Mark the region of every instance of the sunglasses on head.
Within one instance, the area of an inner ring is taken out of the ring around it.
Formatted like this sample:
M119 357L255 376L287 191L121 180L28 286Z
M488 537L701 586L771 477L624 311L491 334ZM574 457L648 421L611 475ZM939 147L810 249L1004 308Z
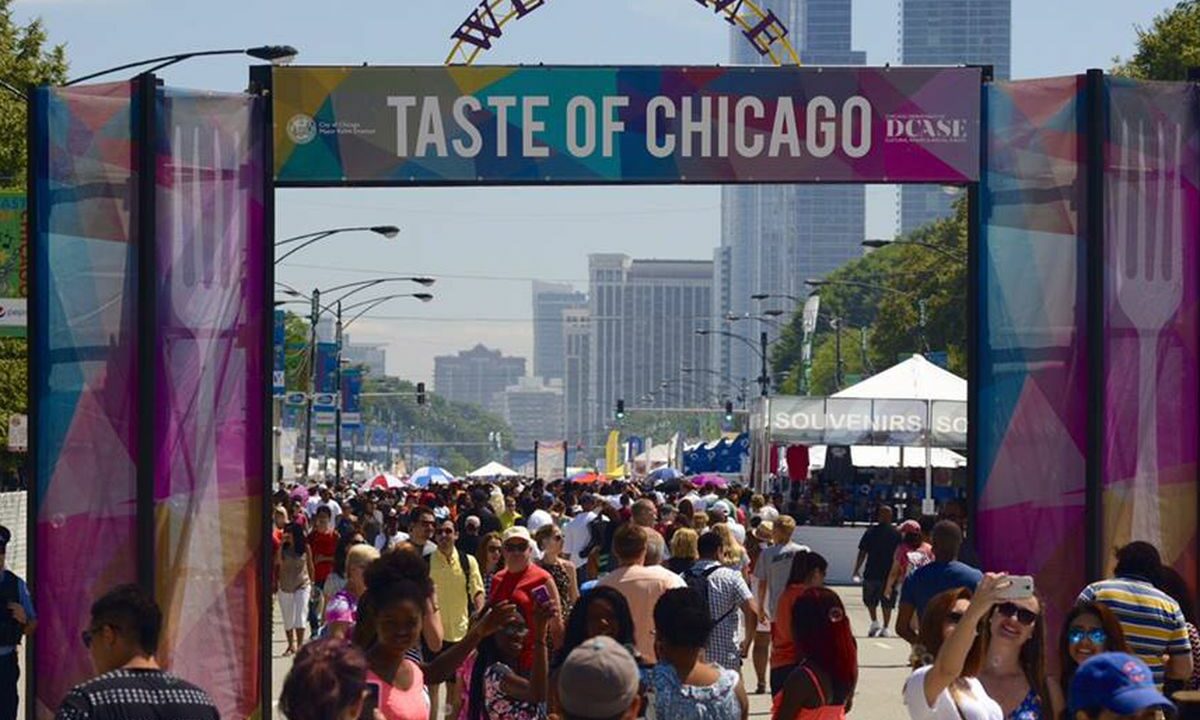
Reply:
M1069 644L1074 645L1081 643L1085 638L1094 644L1100 646L1104 646L1107 640L1107 634L1103 628L1083 629L1085 628L1071 627L1068 632L1068 638Z
M1020 624L1031 626L1037 621L1038 613L1019 606L1011 602L1005 602L997 605L995 609L997 613L1004 617L1011 618L1015 617Z

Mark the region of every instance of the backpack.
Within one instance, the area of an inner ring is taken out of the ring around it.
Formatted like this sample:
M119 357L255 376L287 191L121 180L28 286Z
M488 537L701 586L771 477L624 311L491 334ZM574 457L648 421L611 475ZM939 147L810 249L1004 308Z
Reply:
M711 589L710 576L723 566L717 564L700 571L694 567L690 568L683 573L683 578L691 590L699 595L708 611L708 617L713 618L713 609L710 594ZM714 628L723 621L738 608L740 604L736 603L713 621Z

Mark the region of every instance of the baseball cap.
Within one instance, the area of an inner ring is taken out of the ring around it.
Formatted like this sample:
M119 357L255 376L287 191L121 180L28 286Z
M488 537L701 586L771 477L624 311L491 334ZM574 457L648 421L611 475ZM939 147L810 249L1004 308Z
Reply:
M618 716L632 705L639 687L639 674L637 664L628 650L607 635L586 640L569 654L558 671L559 698L564 710L572 716L584 718L610 718Z
M524 540L527 544L532 545L532 538L527 528L523 526L513 526L504 531L502 535L502 542L506 543L511 539L516 538Z
M915 533L921 533L921 525L915 520L910 520L903 521L898 529L901 535Z
M1141 659L1125 653L1109 652L1094 656L1079 666L1070 684L1069 710L1072 715L1078 710L1103 708L1119 715L1132 715L1149 708L1160 707L1173 710L1175 706L1157 689L1152 672Z

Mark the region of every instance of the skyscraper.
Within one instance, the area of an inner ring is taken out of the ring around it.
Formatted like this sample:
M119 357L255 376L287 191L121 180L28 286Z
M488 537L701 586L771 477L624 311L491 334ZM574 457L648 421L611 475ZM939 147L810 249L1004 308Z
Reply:
M564 400L562 383L558 379L548 383L536 377L521 377L517 383L496 394L492 407L509 425L513 433L513 446L522 450L533 449L535 442L546 441L562 441L564 431Z
M716 316L756 314L763 309L775 308L792 311L788 301L774 301L768 306L751 300L752 293L801 296L808 292L803 280L822 275L861 255L865 229L865 193L862 186L848 185L787 185L729 186L722 188L722 246L728 254L717 259L716 294L728 300L717 308ZM767 4L789 29L789 38L806 65L864 65L865 52L851 50L851 0L785 0ZM729 382L738 383L744 378L751 382L759 375L759 357L748 345L727 337L717 337L711 363ZM733 64L762 64L764 60L736 27L731 32L731 57ZM775 338L774 326L753 327L743 324L728 329L743 335L756 336L761 328Z
M456 356L435 356L434 391L450 401L474 404L486 410L494 410L494 397L510 386L518 384L518 379L525 375L526 359L519 357L505 357L499 350L490 350L480 343L470 350L460 351Z
M712 327L713 262L705 260L636 260L622 254L594 254L589 256L589 287L591 336L590 391L592 426L590 439L596 443L620 398L631 408L642 404L649 393L655 393L660 407L695 407L707 404L707 388L702 378L686 379L681 367L705 367L711 355L710 336L697 335L695 331Z
M566 423L566 438L571 445L588 444L591 440L592 402L590 398L591 328L589 312L586 308L563 310L563 316L566 350L564 384Z
M970 64L991 65L996 80L1010 79L1012 32L1011 0L900 0L900 61L906 65L951 65ZM960 193L952 188L920 186L904 186L900 191L898 226L901 233L907 233L929 222L950 215L953 203Z
M587 308L587 299L585 294L574 290L570 285L536 281L532 282L532 295L534 334L533 374L547 380L565 378L565 332L563 322L563 310Z

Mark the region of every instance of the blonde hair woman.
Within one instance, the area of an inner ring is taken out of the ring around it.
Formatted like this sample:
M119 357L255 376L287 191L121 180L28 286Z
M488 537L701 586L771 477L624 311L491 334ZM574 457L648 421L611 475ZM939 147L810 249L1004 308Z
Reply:
M364 574L367 567L381 556L379 551L371 545L360 543L350 547L346 555L345 571L346 583L345 587L333 596L326 608L325 614L326 636L341 639L350 639L357 620L358 600L366 590L366 586Z
M670 558L664 565L671 571L681 575L687 571L699 559L698 548L698 542L699 534L693 529L681 527L673 534L670 545Z
M711 530L721 537L722 541L720 560L722 565L742 572L744 576L748 576L749 557L745 549L736 539L726 523L718 523L712 526Z

